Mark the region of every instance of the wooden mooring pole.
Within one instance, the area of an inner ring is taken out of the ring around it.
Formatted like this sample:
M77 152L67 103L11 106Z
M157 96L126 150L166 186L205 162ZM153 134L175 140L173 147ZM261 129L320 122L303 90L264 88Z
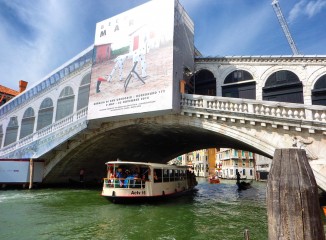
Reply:
M244 240L250 240L249 230L247 229L245 229L244 234Z
M32 189L33 185L33 171L34 173L33 168L33 164L34 166L33 161L33 160L34 159L30 158L29 167L29 174L30 172L29 177L29 189Z
M318 188L311 168L308 161L305 150L301 149L277 149L275 152L271 169L269 175L267 186L267 203L268 225L268 234L269 240L281 239L292 240L325 240L318 195Z

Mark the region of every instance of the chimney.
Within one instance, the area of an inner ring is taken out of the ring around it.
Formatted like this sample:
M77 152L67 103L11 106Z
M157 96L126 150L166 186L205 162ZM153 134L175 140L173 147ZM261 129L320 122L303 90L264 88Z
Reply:
M20 80L19 83L19 91L21 94L24 90L25 92L25 90L27 86L28 82L24 81L25 80Z

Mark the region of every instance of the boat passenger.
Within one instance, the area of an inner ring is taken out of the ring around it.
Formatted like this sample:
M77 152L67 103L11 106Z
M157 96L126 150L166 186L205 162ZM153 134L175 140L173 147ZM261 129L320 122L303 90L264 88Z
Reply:
M132 182L130 181L134 180L134 176L130 174L130 171L128 170L126 170L127 177L125 178L124 183L124 187L126 188L130 187L129 182Z
M148 171L148 177L149 181L153 181L151 180L157 181L158 179L157 174L156 176L156 172L154 169L153 174L153 178L152 176L150 168Z
M153 176L154 180L158 180L157 173L156 175L156 171L154 171L154 178Z
M116 177L119 178L119 181L120 185L119 183L120 187L123 187L123 180L120 180L122 178L124 178L123 171L122 173L122 168L119 167L116 174Z

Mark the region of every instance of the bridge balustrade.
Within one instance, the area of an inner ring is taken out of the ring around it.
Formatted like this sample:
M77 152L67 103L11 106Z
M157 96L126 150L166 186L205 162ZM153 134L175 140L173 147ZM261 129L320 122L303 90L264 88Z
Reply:
M79 125L81 121L86 123L87 111L88 107L85 107L70 115L48 126L37 131L30 135L23 138L16 142L2 148L1 148L0 152L0 156L5 156L5 155L21 148L41 139L45 138L50 135L56 132L59 136L60 135L59 131L65 132L66 128L69 127L73 127L73 125ZM62 140L65 141L65 139Z
M301 104L287 103L276 102L268 101L262 101L246 99L230 98L222 97L202 96L198 95L182 94L181 105L183 108L202 109L213 110L215 114L217 112L222 112L243 113L251 115L288 120L301 120L319 122L323 123L326 122L326 108L323 106L309 106Z

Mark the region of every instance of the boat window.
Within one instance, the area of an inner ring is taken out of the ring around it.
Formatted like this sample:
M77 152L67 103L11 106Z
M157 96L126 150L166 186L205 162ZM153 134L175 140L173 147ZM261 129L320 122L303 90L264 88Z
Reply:
M154 183L161 182L162 182L162 169L154 169Z
M169 182L169 170L168 169L164 169L163 172L163 182Z
M175 171L176 170L170 169L169 172L170 177L170 181L175 181L174 177Z
M186 179L186 171L184 170L180 170L180 177L182 180Z
M106 187L119 188L144 188L145 186L145 181L148 180L148 169L150 169L146 166L142 166L129 164L121 164L119 165L108 165L108 169L107 170L108 172L107 179L105 179L105 183ZM146 173L147 175L147 180L146 177Z
M180 174L179 170L175 170L175 181L178 181L180 178Z

